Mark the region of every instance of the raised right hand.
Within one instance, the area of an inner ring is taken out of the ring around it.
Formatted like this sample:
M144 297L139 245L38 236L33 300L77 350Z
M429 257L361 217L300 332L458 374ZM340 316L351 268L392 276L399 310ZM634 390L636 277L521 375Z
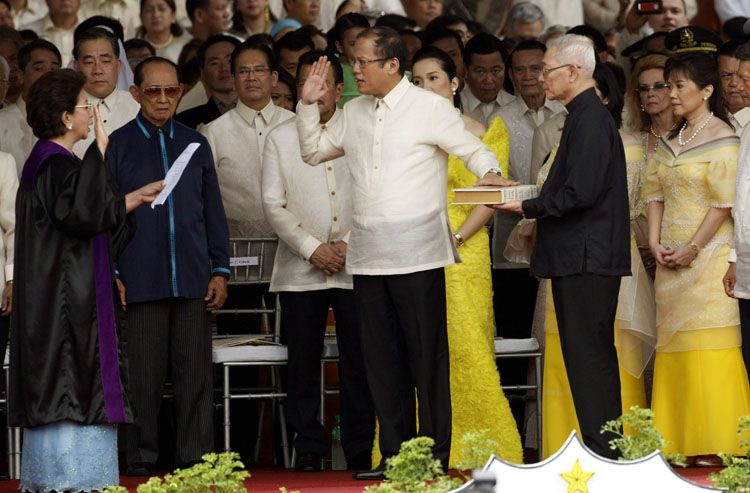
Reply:
M93 108L95 120L94 123L95 138L98 148L102 155L102 156L106 156L106 151L108 144L108 135L104 127L103 123L98 107L94 104Z
M315 62L314 62L300 93L300 101L304 104L311 104L316 103L322 97L323 97L328 89L326 79L331 64L327 57L322 56Z

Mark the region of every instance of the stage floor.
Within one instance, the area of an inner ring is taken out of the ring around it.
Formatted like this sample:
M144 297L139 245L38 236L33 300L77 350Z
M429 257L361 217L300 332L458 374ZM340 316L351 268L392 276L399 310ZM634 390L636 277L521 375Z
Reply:
M254 493L278 493L280 487L285 486L289 492L296 491L303 493L360 493L370 482L352 480L351 471L327 471L319 473L300 473L278 469L263 469L251 470L251 478L245 482L249 492ZM719 470L715 468L695 468L681 469L676 470L686 478L697 483L707 485L711 484L707 477L710 473ZM146 481L139 478L121 477L122 485L128 487L130 491L135 492L137 485ZM0 481L0 493L8 493L17 492L18 481Z

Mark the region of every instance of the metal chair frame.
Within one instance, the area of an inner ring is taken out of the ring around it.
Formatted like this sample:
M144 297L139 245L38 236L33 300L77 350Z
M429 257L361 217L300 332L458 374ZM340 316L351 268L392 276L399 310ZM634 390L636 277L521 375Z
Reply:
M229 451L231 446L230 438L231 428L231 401L239 399L271 399L275 401L279 416L284 460L284 467L290 468L289 444L286 425L284 399L286 395L281 386L280 367L287 364L286 350L285 346L269 346L279 348L279 352L283 352L283 358L259 358L252 356L255 346L246 346L249 355L228 361L217 360L217 350L214 348L214 363L222 366L223 438L225 451ZM270 282L270 272L264 271L264 258L269 245L277 244L278 238L230 238L230 249L232 259L257 257L257 265L240 265L236 264L231 266L232 276L231 285L262 285ZM266 307L264 298L260 308L227 309L215 310L214 314L261 314L263 339L276 344L280 344L281 330L281 307L279 301L279 294L274 294L274 307ZM231 388L230 369L237 367L271 367L271 380L268 386L260 388ZM265 407L263 402L260 409L258 435L255 446L254 459L258 460L261 435L261 426ZM270 314L274 314L273 331L270 331L268 320Z

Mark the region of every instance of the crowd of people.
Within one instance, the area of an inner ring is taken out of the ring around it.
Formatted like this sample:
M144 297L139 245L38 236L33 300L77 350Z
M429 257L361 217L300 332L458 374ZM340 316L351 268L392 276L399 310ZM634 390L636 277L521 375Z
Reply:
M719 465L718 453L740 453L737 418L750 414L750 343L750 258L747 171L750 143L750 6L740 1L662 0L659 13L641 11L640 2L606 0L477 2L470 18L454 14L438 0L185 0L83 0L0 0L0 348L10 343L9 418L23 428L22 491L91 490L118 483L117 425L122 425L127 475L150 476L161 458L159 416L167 377L174 393L174 465L185 468L214 449L212 332L240 333L258 329L210 313L223 307L246 307L279 292L284 343L288 348L286 418L299 471L319 471L330 446L320 419L320 358L331 310L340 354L341 439L347 465L359 479L383 479L386 459L398 453L401 443L419 434L434 438L433 454L447 469L463 462L459 441L464 432L484 430L505 461L524 462L524 446L541 434L540 460L555 452L574 428L593 452L614 457L601 426L636 405L653 408L657 427L692 464ZM526 393L500 387L526 384L529 369L523 360L494 361L494 338L533 338L544 346L542 429L536 429L526 408ZM230 238L279 238L265 262L272 275L267 289L231 284ZM538 198L474 206L453 204L455 188L537 184ZM171 166L184 166L177 185L155 205Z

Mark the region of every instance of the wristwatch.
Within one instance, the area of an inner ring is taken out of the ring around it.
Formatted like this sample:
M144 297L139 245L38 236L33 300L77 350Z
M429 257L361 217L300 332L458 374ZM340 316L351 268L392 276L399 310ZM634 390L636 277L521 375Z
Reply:
M465 240L464 239L460 232L457 232L453 234L453 238L455 239L457 247L459 247L463 245Z
M501 177L503 177L502 172L499 168L495 167L491 167L487 172L488 173L494 173Z

